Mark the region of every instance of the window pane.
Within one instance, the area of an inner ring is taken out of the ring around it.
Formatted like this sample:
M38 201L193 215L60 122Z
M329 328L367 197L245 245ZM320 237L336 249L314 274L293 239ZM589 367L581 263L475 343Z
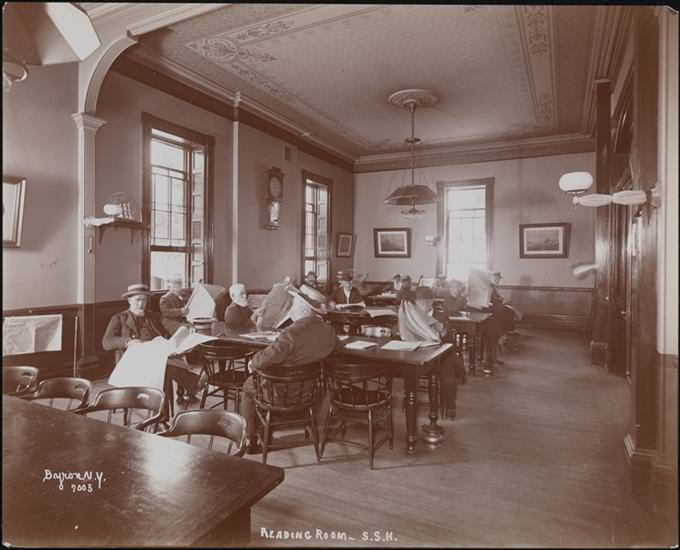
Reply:
M152 138L151 149L151 164L177 169L176 170L186 171L184 149L180 146L172 145L153 139Z
M447 277L466 281L471 268L485 269L487 265L487 247L485 199L486 188L482 186L471 187L449 188L446 195L447 207L447 224L448 230L446 246L446 273Z
M481 209L485 208L485 188L481 187L470 188L463 187L457 188L449 189L447 193L447 206L449 210L474 209Z
M151 290L157 290L166 289L169 277L175 274L181 274L183 278L183 286L188 286L186 283L186 254L175 252L161 252L152 250L150 255L151 259Z

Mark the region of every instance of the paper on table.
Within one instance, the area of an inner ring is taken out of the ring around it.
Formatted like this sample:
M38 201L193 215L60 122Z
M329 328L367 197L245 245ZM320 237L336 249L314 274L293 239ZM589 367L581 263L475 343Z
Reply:
M225 288L217 285L211 285L202 283L198 283L194 289L187 303L188 311L186 317L189 319L200 317L215 317L215 306L217 301L225 291Z
M381 349L385 350L404 351L412 351L418 349L422 342L411 342L395 340L391 340L383 345Z
M178 328L170 339L170 355L179 355L185 353L200 344L209 341L216 340L218 337L197 333L192 333L185 325Z
M367 341L363 340L355 340L344 345L345 349L362 350L369 349L377 346L376 342Z
M337 335L338 339L341 341L347 340L349 337L349 335Z
M62 335L62 314L52 315L5 317L3 321L3 356L52 351L61 351Z
M272 331L261 331L257 332L253 332L242 334L242 336L248 338L256 340L265 340L269 342L275 341L278 337L280 333Z
M367 308L366 311L370 317L384 316L386 315L397 316L397 314L394 310L387 308Z

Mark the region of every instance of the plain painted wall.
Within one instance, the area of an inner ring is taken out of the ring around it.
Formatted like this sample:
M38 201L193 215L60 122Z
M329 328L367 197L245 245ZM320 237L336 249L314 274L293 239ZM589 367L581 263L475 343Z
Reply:
M251 289L267 289L287 275L300 280L302 265L303 203L303 169L332 180L332 221L333 243L337 232L352 232L353 223L352 219L354 188L352 173L300 152L293 146L280 139L264 133L249 126L240 124L239 131L238 280ZM267 172L271 167L277 167L284 172L284 187L279 229L264 228ZM349 268L352 264L351 258L338 259L332 257L331 270ZM291 155L289 162L284 159L284 148L287 144L290 148Z
M3 248L3 309L74 304L77 300L77 232L80 222L78 218L77 147L77 129L71 116L77 109L77 64L62 64L50 66L32 66L27 81L15 83L8 93L3 92L3 175L26 178L26 190L21 248Z
M424 173L428 184L434 189L437 181L454 182L469 179L494 178L493 228L489 268L503 272L502 284L513 285L592 287L594 282L591 276L578 280L571 273L572 264L594 260L594 233L595 209L573 205L571 199L558 189L558 179L563 173L578 170L594 171L595 153L581 153L463 165L439 166L416 171L417 176ZM427 246L425 235L437 235L436 205L428 206L426 214L421 219L408 219L401 216L399 207L390 207L383 203L384 198L404 180L404 172L387 171L374 173L356 174L355 229L357 236L355 260L355 272L369 272L368 280L387 280L395 273L407 273L417 278L420 274L430 278L436 274L437 247ZM519 224L565 222L572 223L568 257L555 259L519 259ZM374 257L373 228L410 227L412 231L412 255L410 259L387 259Z
M112 71L105 78L98 104L97 116L109 122L98 131L96 138L96 195L97 215L103 215L101 208L111 194L118 192L128 193L141 208L143 157L141 112L146 112L157 117L215 138L213 206L214 238L214 283L227 287L231 277L231 263L224 258L231 258L231 188L232 138L230 121ZM123 228L107 229L100 243L96 244L96 300L103 301L118 299L129 283L141 280L142 241L140 232Z

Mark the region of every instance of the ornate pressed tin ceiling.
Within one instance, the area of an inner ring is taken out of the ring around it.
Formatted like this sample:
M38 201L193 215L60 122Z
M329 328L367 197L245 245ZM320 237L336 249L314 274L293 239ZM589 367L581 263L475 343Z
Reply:
M241 94L242 101L290 122L304 135L312 136L321 143L352 158L407 150L404 141L410 130L408 113L389 104L387 98L394 91L406 88L429 88L441 98L434 107L419 109L415 134L423 140L419 148L467 146L477 143L532 139L580 133L595 19L594 6L334 5L234 4L141 37L139 45L126 55L163 72L193 79L198 87L224 90L226 95Z

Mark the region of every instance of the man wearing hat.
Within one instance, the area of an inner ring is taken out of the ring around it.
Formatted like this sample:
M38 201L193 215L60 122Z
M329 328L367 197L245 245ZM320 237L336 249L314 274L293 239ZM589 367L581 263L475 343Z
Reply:
M113 316L108 325L102 340L102 345L105 350L115 352L115 361L118 362L127 348L137 343L149 341L158 336L169 338L183 323L162 317L157 313L147 310L148 299L151 294L147 285L140 283L130 284L122 297L127 298L129 306L127 310ZM191 395L196 391L199 377L188 369L188 364L179 364L171 359L168 363L167 373L170 378L174 380Z
M348 304L365 305L365 304L359 290L352 286L352 275L348 272L342 272L340 279L340 285L333 293L330 299L330 306L334 307L338 304Z
M282 331L276 341L253 356L249 363L250 372L273 365L298 366L319 361L330 355L340 344L334 329L330 324L325 323L321 316L322 312L321 306L325 301L325 296L320 292L304 284L298 289L290 286L288 291L294 297L288 315L292 323ZM241 404L241 414L246 418L249 442L249 454L260 452L256 442L257 429L253 378L249 377L243 384L244 395Z

